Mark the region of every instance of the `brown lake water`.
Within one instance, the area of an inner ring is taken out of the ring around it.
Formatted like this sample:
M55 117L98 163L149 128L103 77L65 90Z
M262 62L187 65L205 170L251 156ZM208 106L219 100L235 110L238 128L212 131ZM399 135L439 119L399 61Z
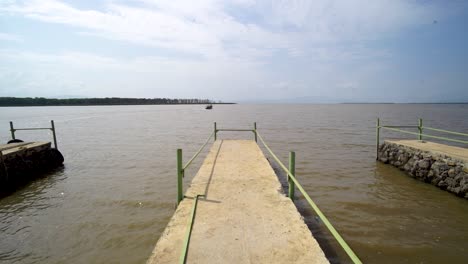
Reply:
M368 105L215 105L213 110L207 112L202 105L182 106L116 106L0 108L0 142L6 142L9 138L8 121L13 120L16 127L45 127L52 118L57 126L58 146L65 158L65 166L47 177L36 180L10 196L0 199L0 263L144 263L173 213L176 199L176 148L183 148L185 162L191 157L212 131L215 120L220 128L250 128L255 120L261 134L276 154L286 163L289 150L296 151L296 175L306 190L362 260L367 263L468 263L468 201L411 178L394 168L375 161L375 121L379 115L385 124L417 125L417 117L424 118L424 125L468 133L468 105ZM296 203L324 247L333 253L330 257L333 262L347 263L348 261L327 231L301 198ZM28 132L18 131L16 137L26 140L51 140L50 132ZM190 182L204 158L202 154L186 173L185 186ZM219 138L253 138L252 133L219 132ZM409 138L403 135L383 131L382 138Z

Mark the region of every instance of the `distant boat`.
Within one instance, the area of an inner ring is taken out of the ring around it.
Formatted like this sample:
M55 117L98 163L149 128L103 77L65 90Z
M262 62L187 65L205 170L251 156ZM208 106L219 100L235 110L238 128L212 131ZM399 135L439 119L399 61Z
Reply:
M209 110L213 108L214 107L210 104L211 105L208 105L204 108Z

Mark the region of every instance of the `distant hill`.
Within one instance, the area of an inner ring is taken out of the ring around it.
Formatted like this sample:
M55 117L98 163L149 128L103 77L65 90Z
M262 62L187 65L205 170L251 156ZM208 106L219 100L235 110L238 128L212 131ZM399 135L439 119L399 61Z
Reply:
M248 100L244 100L240 101L241 103L266 104L327 104L338 103L342 102L338 99L331 98L319 96L308 96L304 97L287 98L277 99L260 99L262 98Z
M427 101L429 102L422 101L418 102L418 101L413 102L411 101L404 102L392 101L387 101L376 99L363 100L361 99L348 99L339 97L313 96L303 96L305 97L300 97L277 99L255 99L238 101L241 103L254 104L467 104L468 102L458 101Z
M29 97L24 98L12 97L0 97L0 107L17 106L76 106L99 105L163 105L186 104L233 104L231 103L216 102L208 99L181 99L159 98L121 98L117 97L103 98L77 98L61 99L37 97L33 98Z

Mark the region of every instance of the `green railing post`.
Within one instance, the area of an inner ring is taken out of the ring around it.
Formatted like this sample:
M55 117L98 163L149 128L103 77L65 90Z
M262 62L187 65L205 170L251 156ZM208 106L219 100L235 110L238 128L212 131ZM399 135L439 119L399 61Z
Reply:
M380 135L380 118L377 118L376 129L376 160L378 160L379 147Z
M295 176L295 152L291 151L289 154L289 170L291 173L291 174ZM290 198L290 199L294 201L294 197L295 185L288 173L288 184L289 188L288 195Z
M254 123L254 130L255 142L257 142L257 125L255 121Z
M10 121L10 128L11 134L13 141L15 138L15 130L13 124L13 123L14 122Z
M177 191L177 204L178 204L182 201L183 197L183 173L184 173L182 165L182 149L177 149Z
M218 140L217 139L217 125L215 121L214 123L214 141Z
M57 144L56 132L54 122L55 121L51 120L51 127L52 133L54 144L55 149L58 149Z
M420 140L422 140L422 136L423 128L422 129L423 123L421 118L419 118L418 123L418 129L419 133L418 138Z

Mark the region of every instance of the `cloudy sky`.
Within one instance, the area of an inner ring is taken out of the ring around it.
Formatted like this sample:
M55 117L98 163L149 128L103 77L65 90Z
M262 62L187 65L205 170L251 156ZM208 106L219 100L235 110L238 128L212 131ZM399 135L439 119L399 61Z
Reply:
M334 102L332 101L415 102L468 101L468 1L406 1L400 0L310 1L292 0L278 1L233 0L229 1L207 0L188 1L170 0L99 1L91 0L32 0L26 1L0 0L0 96L89 97L165 97L182 98L195 97L229 101L286 100Z

